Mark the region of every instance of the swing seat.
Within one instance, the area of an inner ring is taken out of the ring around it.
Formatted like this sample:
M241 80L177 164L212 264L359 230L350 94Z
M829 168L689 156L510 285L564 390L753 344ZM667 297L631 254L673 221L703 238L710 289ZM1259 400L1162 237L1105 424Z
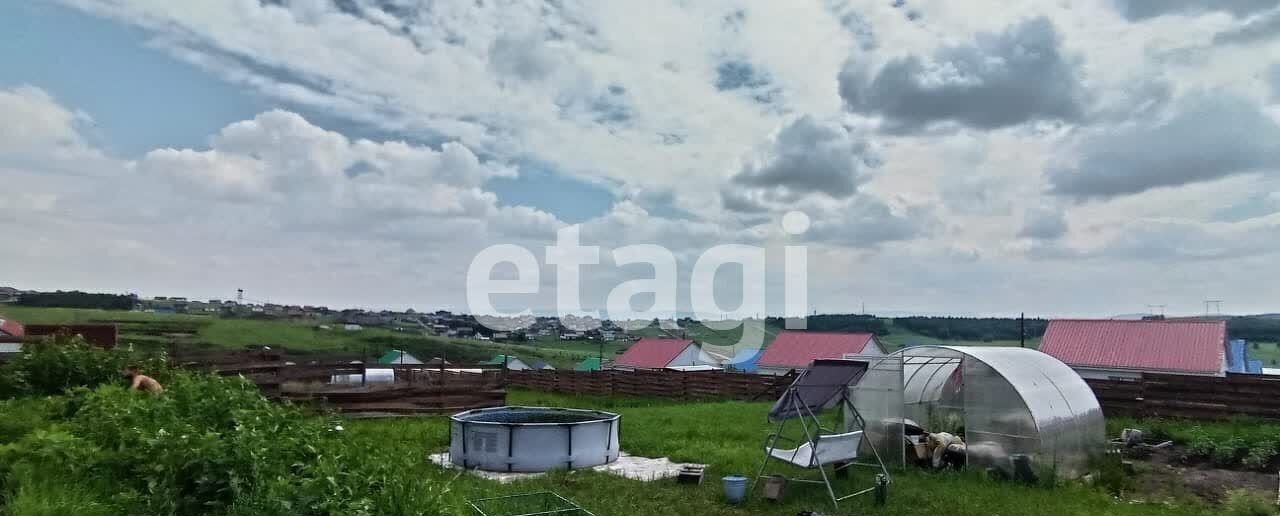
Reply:
M817 436L813 442L805 442L792 449L779 449L772 447L778 439L788 440L775 434L770 439L766 449L767 453L773 458L803 468L815 468L834 463L846 463L851 462L858 457L858 453L864 433L860 430L846 433L823 435Z

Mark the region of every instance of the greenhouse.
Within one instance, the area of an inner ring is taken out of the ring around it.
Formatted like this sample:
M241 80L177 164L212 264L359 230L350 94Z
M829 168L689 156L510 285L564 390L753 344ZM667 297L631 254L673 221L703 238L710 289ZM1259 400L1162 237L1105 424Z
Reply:
M915 346L884 357L856 357L871 362L869 372L851 388L852 397L868 422L867 437L881 450L888 450L883 460L890 465L904 465L908 460L907 434L913 427L962 435L968 444L967 459L969 468L998 471L1013 477L1019 468L1041 474L1049 472L1061 478L1073 478L1085 474L1091 456L1104 452L1105 426L1101 409L1091 389L1075 371L1048 355L1030 349L1002 347Z

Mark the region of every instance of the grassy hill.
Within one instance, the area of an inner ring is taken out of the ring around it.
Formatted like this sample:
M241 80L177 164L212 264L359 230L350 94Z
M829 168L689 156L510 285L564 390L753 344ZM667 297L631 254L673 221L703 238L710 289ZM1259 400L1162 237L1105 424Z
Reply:
M598 344L577 341L512 344L431 336L418 331L399 331L371 327L360 331L344 331L327 320L255 320L196 315L162 314L112 310L2 306L0 316L31 324L109 323L118 324L121 343L143 349L163 350L172 347L179 351L238 350L251 346L269 346L300 354L325 354L340 353L376 357L391 349L402 349L423 359L440 356L455 362L476 362L489 359L498 354L512 354L530 361L542 360L559 367L566 367L598 352ZM624 344L617 343L607 346L606 357L612 356ZM330 325L332 329L321 329L320 325Z

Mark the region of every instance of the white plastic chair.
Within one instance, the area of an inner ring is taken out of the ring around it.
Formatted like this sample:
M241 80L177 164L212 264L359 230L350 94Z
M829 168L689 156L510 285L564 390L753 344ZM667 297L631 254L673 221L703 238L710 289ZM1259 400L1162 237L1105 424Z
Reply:
M805 442L792 449L778 449L773 447L778 439L788 440L774 433L766 446L767 453L772 457L802 468L814 468L830 464L851 462L857 458L859 449L864 435L862 430L838 434L820 435L815 438L813 442Z

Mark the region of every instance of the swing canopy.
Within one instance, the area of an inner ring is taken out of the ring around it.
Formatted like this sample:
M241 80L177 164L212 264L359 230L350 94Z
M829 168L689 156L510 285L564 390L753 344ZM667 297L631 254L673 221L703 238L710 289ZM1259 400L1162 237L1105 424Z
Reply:
M798 417L802 415L815 415L834 405L850 386L857 385L861 379L868 371L869 363L865 361L836 359L828 360L815 360L790 386L791 395L785 395L778 399L770 410L768 416L770 421L775 422Z

